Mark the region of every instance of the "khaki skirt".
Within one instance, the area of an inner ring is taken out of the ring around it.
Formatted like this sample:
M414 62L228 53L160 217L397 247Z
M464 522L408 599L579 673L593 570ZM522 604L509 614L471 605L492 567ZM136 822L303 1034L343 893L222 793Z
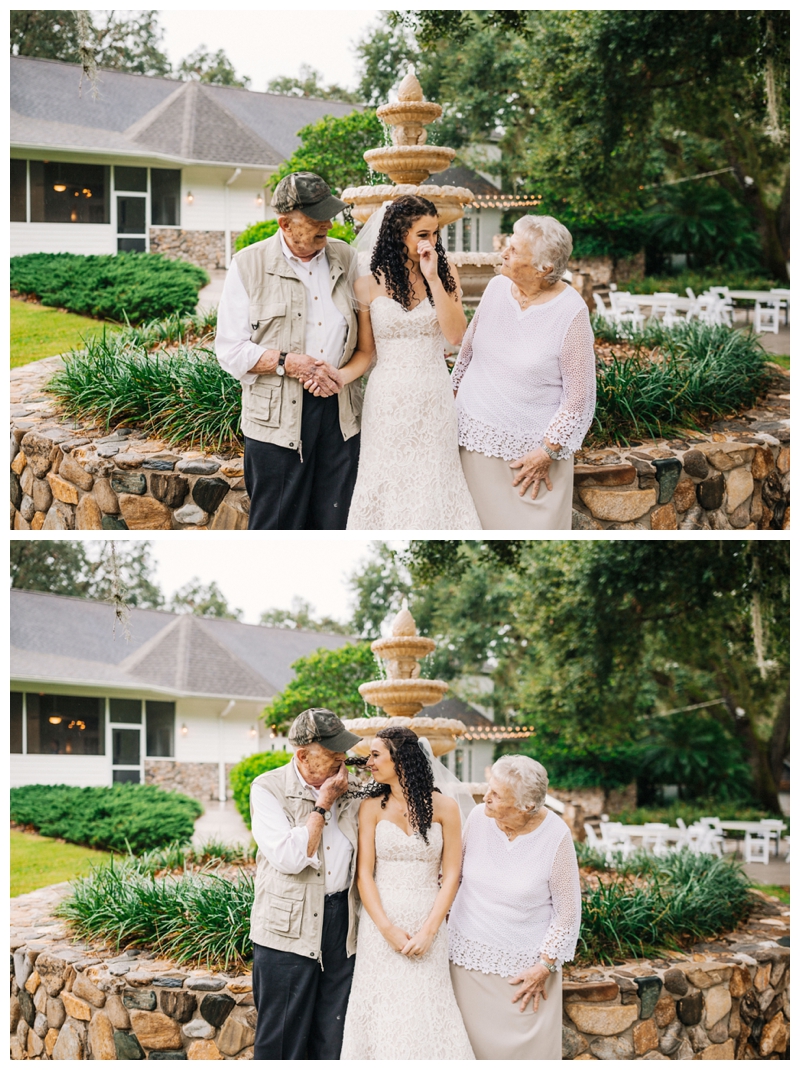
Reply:
M533 1001L529 1002L524 1012L520 1012L520 1003L511 1003L516 988L508 983L508 978L467 969L450 962L450 972L456 998L476 1060L562 1060L562 976L560 971L548 978L545 988L547 999L540 999L538 1012L533 1012Z
M512 485L515 472L503 458L490 456L460 447L461 460L468 487L484 530L572 530L573 458L555 461L550 464L549 475L553 488L550 492L543 482L535 499L531 499L529 487L524 498L519 495L519 488Z

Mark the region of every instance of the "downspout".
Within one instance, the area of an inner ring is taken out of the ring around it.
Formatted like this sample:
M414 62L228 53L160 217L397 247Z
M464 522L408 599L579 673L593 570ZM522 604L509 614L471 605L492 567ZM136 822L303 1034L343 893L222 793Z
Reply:
M229 214L229 189L241 173L241 168L237 167L231 177L226 181L224 189L224 211L225 233L225 268L229 269L231 258L231 234Z
M226 776L224 754L224 742L223 721L235 705L235 700L230 700L224 710L221 710L219 724L219 756L218 779L218 793L219 801L226 802Z

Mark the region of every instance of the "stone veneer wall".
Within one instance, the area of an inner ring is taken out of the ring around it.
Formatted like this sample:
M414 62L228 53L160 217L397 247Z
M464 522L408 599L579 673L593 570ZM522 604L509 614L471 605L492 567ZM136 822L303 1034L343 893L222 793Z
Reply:
M155 785L166 790L177 791L199 800L207 801L219 799L219 763L209 762L180 762L176 761L145 759L145 783ZM231 798L230 772L235 763L225 763L227 797Z
M225 269L225 231L189 230L171 227L151 227L149 232L150 252L160 253L169 259L180 259L188 261L206 269ZM231 233L231 251L235 253L235 242L241 232L235 231Z
M772 946L727 955L723 953L696 954L665 969L656 969L648 962L582 971L573 970L564 984L562 1050L564 1059L594 1059L703 1060L788 1058L789 1024L789 948Z

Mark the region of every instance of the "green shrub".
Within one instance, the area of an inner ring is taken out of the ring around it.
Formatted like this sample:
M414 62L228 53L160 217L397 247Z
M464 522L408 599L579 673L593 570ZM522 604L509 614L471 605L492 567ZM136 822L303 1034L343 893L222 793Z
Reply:
M630 957L648 957L669 949L677 949L732 929L748 917L752 905L747 880L738 864L706 854L695 855L686 850L659 859L648 858L646 871L633 883L628 873L620 873L584 890L582 898L582 915L578 957L585 962L611 962Z
M166 259L161 254L123 253L115 255L91 256L63 253L36 253L11 258L10 287L22 293L35 295L43 304L98 318L135 323L175 314L191 313L196 306L199 289L210 281L204 269L184 261Z
M773 814L761 808L745 805L736 801L709 798L695 800L690 802L676 801L667 806L640 807L633 809L621 810L609 816L611 820L629 824L643 824L647 822L663 822L675 826L679 817L688 825L704 817L717 817L722 820L757 821L766 818L779 818L789 824L788 816Z
M208 873L184 874L179 877L155 878L141 872L136 862L127 860L98 868L88 877L75 882L73 892L57 907L57 914L68 922L77 938L103 942L117 949L135 946L148 948L179 963L191 963L207 968L228 969L245 967L253 949L249 939L250 914L254 896L253 877L242 873L234 882Z
M702 271L685 271L676 275L650 276L635 278L624 284L619 284L618 289L641 294L651 294L657 292L672 292L683 296L688 286L698 296L712 286L727 286L731 289L756 290L767 290L781 285L778 280L741 270L729 270L722 268L709 268Z
M251 822L249 802L251 784L256 777L269 770L281 767L291 760L292 754L286 751L262 752L249 756L241 761L230 770L230 779L235 805L248 827L251 828Z
M715 419L751 407L764 390L771 376L766 352L752 333L696 322L666 328L660 323L647 323L641 331L628 331L594 316L593 325L598 340L630 343L634 354L621 357L613 354L610 363L601 365L597 375L597 401L591 437L600 442L627 442L629 438L654 437L677 434L683 429L700 427Z
M118 852L131 851L135 853L165 846L173 841L184 843L191 839L195 820L204 811L199 802L182 794L165 791L153 785L116 784L110 787L79 788L62 785L29 785L11 789L10 820L24 826L31 826L44 836L59 838L75 843Z
M278 219L268 219L249 226L236 238L235 247L237 252L249 245L262 241L274 235L278 230ZM339 239L351 243L355 237L355 228L349 223L334 222L329 234L330 238Z

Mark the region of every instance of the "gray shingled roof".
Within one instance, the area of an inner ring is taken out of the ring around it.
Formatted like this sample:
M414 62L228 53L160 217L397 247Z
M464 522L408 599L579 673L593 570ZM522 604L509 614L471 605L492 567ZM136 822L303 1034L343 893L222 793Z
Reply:
M500 188L492 183L472 169L463 165L449 167L445 171L430 175L425 183L439 186L450 185L465 187L478 196L485 196L496 195L500 192Z
M293 676L291 665L296 659L320 648L335 649L352 640L338 635L254 626L237 622L137 609L130 610L130 642L115 623L113 607L103 603L24 590L11 591L11 679L155 689L177 695L209 695L265 701L284 688Z
M18 148L31 146L147 155L153 153L178 162L204 162L275 168L299 145L298 130L328 114L340 117L354 111L353 104L301 98L104 70L98 72L98 96L94 98L79 66L29 57L11 56L11 145Z
M425 707L421 715L428 717L440 717L459 720L468 727L483 727L487 729L493 727L493 722L473 707L459 699L454 697L444 699L434 706Z

